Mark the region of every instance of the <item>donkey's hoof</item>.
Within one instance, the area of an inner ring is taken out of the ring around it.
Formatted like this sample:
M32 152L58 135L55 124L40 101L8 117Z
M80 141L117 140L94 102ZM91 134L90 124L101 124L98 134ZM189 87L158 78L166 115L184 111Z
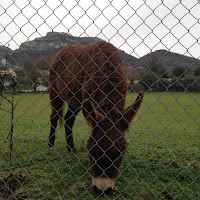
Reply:
M49 142L48 145L49 148L54 147L54 144Z
M78 152L76 148L75 147L73 148L68 147L68 149L69 153L73 153L74 154Z

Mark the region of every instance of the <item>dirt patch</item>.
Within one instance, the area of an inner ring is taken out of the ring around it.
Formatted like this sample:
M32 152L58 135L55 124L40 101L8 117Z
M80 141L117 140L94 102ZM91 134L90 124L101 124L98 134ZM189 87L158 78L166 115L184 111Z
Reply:
M18 189L21 187L22 187L23 184L26 180L25 174L19 173L10 173L2 177L0 177L0 197L2 197L4 199L8 198L11 195Z

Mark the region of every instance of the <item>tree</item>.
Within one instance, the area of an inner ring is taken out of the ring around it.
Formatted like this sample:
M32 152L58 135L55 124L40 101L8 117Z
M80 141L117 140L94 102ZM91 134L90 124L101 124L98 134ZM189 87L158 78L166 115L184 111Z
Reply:
M131 85L133 85L133 83L135 80L139 80L140 79L139 75L140 69L138 66L137 68L131 67L127 67L126 70L127 77L130 82Z
M176 77L184 77L186 72L186 68L182 66L178 67L176 67L172 70L172 74Z
M46 86L46 88L49 84L48 79L48 71L46 70L41 70L41 76L39 81L41 85Z
M38 61L37 60L35 61L34 62L37 68L41 70L49 70L51 66L51 62L52 58L50 57L46 57Z
M6 65L2 65L1 63L0 68L0 94L2 94L5 88L5 82L8 80L9 74L8 74Z
M200 66L199 66L195 68L193 72L194 76L200 76Z
M0 94L4 93L3 92L4 84L3 77L3 76L0 72Z
M16 89L17 85L18 87L18 81L17 83L16 77L11 74L10 78L9 76L10 83L11 81L12 92L15 93Z
M9 60L11 56L9 50L10 49L4 46L3 48L4 54L4 58L2 59L5 61L1 63L0 61L0 94L2 94L4 90L4 87L5 83L7 80L9 76L7 72L8 68L8 60ZM8 45L9 47L9 44Z
M141 75L141 79L140 83L142 86L143 84L146 90L147 91L153 89L151 88L156 88L156 85L158 81L158 78L156 74L151 71L145 70L142 72L141 71L140 77Z
M32 86L34 91L36 91L36 88L39 83L38 80L41 75L41 74L32 62L28 59L24 61L19 68L16 69L15 72L17 75L17 79L20 84L24 85L28 85Z
M155 52L153 53L152 53L145 58L144 63L145 67L149 70L155 73L156 74L162 76L160 77L165 77L167 75L167 71L165 66L164 66L162 57L158 56Z

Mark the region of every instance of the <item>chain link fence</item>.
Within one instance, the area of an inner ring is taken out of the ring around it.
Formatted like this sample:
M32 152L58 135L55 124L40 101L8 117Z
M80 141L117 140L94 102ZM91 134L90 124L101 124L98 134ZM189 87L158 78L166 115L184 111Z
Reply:
M200 30L199 15L200 4L197 0L185 1L173 1L149 0L125 1L121 0L105 1L48 0L44 1L30 0L2 0L0 4L0 199L96 199L100 198L105 199L199 199L200 167L199 147L200 141L200 100L199 96L200 88L200 64L199 55L200 49L199 40ZM61 117L61 125L57 125L57 121Z

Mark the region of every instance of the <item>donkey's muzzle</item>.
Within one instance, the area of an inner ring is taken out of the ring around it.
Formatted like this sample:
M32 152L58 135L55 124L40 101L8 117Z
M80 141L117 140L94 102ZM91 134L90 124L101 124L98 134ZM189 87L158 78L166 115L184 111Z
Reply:
M115 181L111 179L105 177L102 177L98 178L92 178L92 184L94 192L98 195L108 195L112 194L112 192L114 188Z

